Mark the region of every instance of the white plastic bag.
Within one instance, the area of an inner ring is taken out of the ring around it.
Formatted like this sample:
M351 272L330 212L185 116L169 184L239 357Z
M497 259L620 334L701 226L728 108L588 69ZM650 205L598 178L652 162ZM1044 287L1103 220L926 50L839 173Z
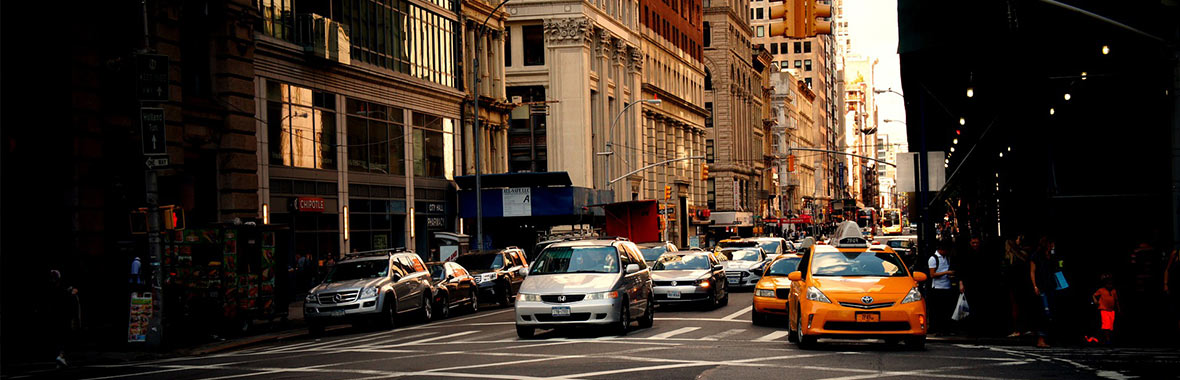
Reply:
M965 318L969 315L969 306L966 298L964 293L960 293L956 307L951 317L951 319L955 321L959 321Z

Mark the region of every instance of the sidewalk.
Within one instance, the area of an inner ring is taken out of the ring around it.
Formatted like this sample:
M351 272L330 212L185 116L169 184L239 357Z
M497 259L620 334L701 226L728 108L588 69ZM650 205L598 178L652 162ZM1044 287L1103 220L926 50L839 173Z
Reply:
M66 359L70 368L98 365L112 365L138 361L146 361L174 357L207 355L267 343L302 337L308 335L303 316L303 302L299 301L289 305L287 322L285 324L277 321L271 324L264 323L256 326L256 331L247 335L221 339L215 342L185 347L177 347L161 352L122 350L124 351L100 351L92 349L67 352ZM33 376L51 376L59 369L56 362L49 359L44 361L13 363L5 363L0 370L0 378L6 379Z

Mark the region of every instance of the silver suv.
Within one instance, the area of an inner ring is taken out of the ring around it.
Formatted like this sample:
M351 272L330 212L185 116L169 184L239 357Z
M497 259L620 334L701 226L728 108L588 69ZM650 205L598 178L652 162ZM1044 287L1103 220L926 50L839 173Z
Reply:
M358 322L363 319L376 320L392 328L395 324L399 314L416 312L421 319L430 320L432 316L431 289L430 276L420 257L412 252L401 252L385 251L357 256L347 256L329 272L322 283L311 289L305 301L304 316L311 334L318 335L323 332L325 325L344 322Z
M650 273L637 247L627 240L603 240L561 241L546 247L533 262L528 275L520 287L515 308L515 323L518 335L522 339L532 338L536 328L566 327L584 325L609 326L615 334L625 335L632 321L638 320L640 327L651 327L654 320L654 298Z

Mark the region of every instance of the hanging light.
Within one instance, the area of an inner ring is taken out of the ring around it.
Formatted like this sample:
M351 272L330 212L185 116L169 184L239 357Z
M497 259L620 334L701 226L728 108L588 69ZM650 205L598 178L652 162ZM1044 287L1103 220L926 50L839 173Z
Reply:
M1065 93L1063 96L1063 98L1067 101L1071 99L1071 95L1069 93Z
M1003 157L1003 152L1001 152L999 153L999 157L1003 158L1001 157Z
M998 178L999 178L999 173L997 173L999 172L995 173L995 177Z
M957 144L956 145L958 144L958 139L956 138L954 139L953 140L953 144Z
M1086 80L1087 78L1087 72L1083 71L1082 73L1081 71L1081 78L1082 80Z
M972 98L974 96L974 92L972 87L967 87L966 91L966 95L968 98Z
M959 120L960 125L965 125L965 118L961 117Z
M1055 113L1055 108L1050 107L1049 113L1050 115L1054 115Z
M1008 153L1009 152L1013 149L1009 146L1007 148Z
M1101 49L1103 55L1108 55L1110 51L1110 49L1108 45L1103 45Z
M950 152L953 152L951 153L955 152L955 147L950 147Z

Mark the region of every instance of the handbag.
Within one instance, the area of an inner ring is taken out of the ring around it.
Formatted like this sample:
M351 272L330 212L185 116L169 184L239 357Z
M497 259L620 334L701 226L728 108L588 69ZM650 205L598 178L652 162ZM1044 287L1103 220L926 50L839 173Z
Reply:
M1054 273L1054 277L1056 284L1056 290L1063 290L1069 287L1069 284L1066 279L1062 271L1058 271Z
M960 293L957 304L955 309L952 314L951 319L955 321L959 321L967 317L970 314L969 305L966 298L965 293Z

